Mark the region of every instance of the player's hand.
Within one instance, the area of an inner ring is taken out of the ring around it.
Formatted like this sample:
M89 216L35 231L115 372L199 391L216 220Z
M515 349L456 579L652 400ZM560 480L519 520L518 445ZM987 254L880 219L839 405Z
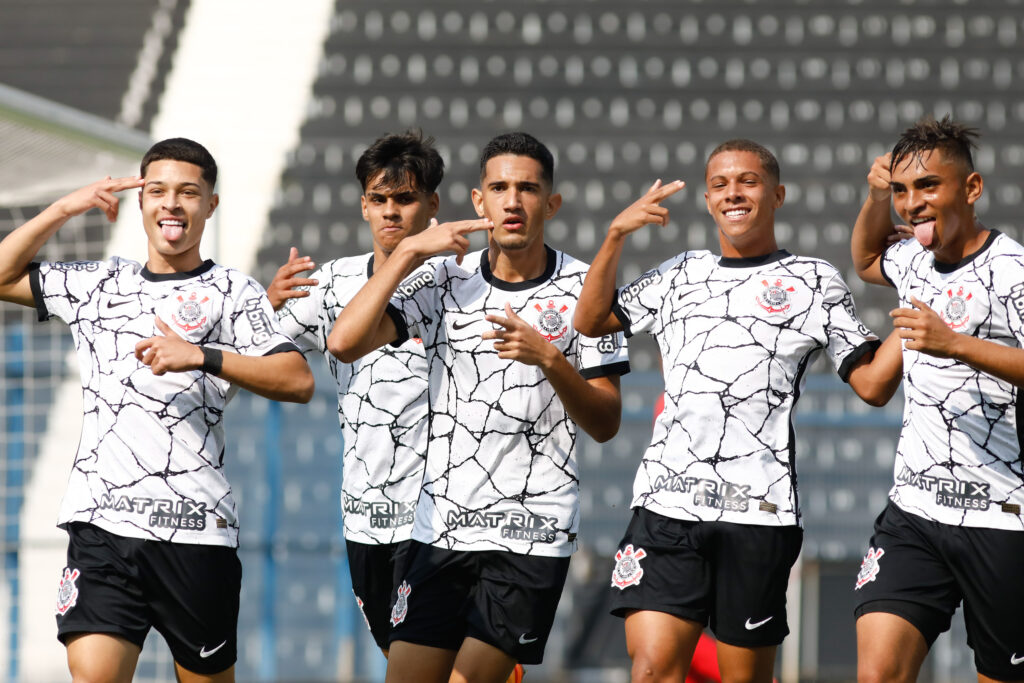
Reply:
M900 224L893 226L893 232L887 236L887 246L909 239L914 238L913 228L909 226Z
M486 315L486 320L503 328L486 331L481 336L483 340L495 339L494 347L499 358L514 360L529 365L544 367L552 362L553 354L562 355L557 347L550 343L535 329L512 311L510 304L505 302L505 316L495 315Z
M400 248L411 249L418 259L423 260L432 256L446 252L454 252L457 263L461 264L462 260L469 248L468 234L474 232L493 228L493 224L488 218L448 222L439 225L436 219L431 219L429 227L417 235L405 238L400 244Z
M658 178L645 194L624 210L612 221L608 232L615 232L620 236L624 236L633 232L648 224L666 225L669 220L669 212L667 208L661 206L661 202L685 187L685 183L680 179L664 185Z
M135 355L138 360L150 367L154 375L162 375L168 372L183 372L198 369L202 367L204 360L201 348L184 340L169 326L158 317L154 320L158 329L162 334L141 341L135 345Z
M106 178L74 191L58 200L55 205L65 216L70 217L80 215L93 208L101 210L110 222L114 222L117 218L119 207L119 199L114 193L144 186L144 179L140 176L132 176L113 179L108 176Z
M904 343L905 348L941 358L949 358L954 357L959 335L950 328L933 309L913 296L911 302L914 308L900 308L892 310L890 314L897 332Z
M891 153L888 153L875 159L869 171L867 178L869 189L869 196L874 201L888 201L891 196L891 176L890 171Z
M278 310L291 298L309 297L309 291L297 288L317 285L319 280L308 278L302 278L296 277L297 274L314 269L316 265L309 256L299 256L297 248L291 246L288 261L279 268L267 289L267 296L274 310Z

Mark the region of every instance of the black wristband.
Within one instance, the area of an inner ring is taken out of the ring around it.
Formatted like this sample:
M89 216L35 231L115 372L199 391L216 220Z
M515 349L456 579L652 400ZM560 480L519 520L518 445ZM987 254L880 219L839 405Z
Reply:
M203 346L201 348L203 355L203 363L200 369L204 372L215 376L219 376L222 370L223 360L223 354L221 350Z

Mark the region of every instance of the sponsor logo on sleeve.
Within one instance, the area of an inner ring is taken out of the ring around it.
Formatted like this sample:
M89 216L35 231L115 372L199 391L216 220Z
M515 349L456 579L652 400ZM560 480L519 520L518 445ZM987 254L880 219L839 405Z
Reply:
M259 345L265 343L271 338L271 323L269 318L263 309L261 299L255 297L247 300L244 305L244 313L251 326L253 333L252 344Z
M624 549L617 550L615 557L616 563L613 569L611 580L611 585L622 590L630 586L638 585L645 571L640 566L640 561L648 555L643 548L636 548L631 544L627 544Z
M426 272L421 272L403 281L396 289L396 293L405 298L409 298L419 290L435 284L435 280L432 273Z
M650 270L643 274L633 282L620 289L618 297L620 302L624 303L628 303L638 298L643 290L652 285L659 283L662 279L661 273L656 270Z
M614 352L619 348L617 335L605 335L600 338L597 344L597 350L604 354L610 354Z
M99 268L99 263L91 261L77 261L75 262L52 262L48 265L54 270L63 271L79 271L88 272L97 271Z

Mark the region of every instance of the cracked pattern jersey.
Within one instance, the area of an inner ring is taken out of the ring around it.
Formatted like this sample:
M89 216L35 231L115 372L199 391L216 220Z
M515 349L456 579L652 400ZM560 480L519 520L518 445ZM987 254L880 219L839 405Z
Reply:
M1024 531L1024 468L1021 461L1021 395L1018 387L955 360L937 358L912 350L903 349L903 362L905 403L903 424L895 465L895 483L889 498L903 510L943 524ZM952 330L1017 349L1024 345L1024 247L993 229L982 248L957 264L940 263L914 239L891 246L883 255L882 274L897 288L901 306L911 308L911 296L930 306Z
M823 260L794 256L782 250L758 259L721 258L707 251L688 251L669 260L618 290L613 309L628 335L648 331L660 346L665 378L665 407L656 420L651 443L644 455L634 483L633 507L642 507L675 519L786 526L800 524L792 417L809 365L818 351L825 350L844 381L857 360L880 343L856 317L851 293L835 268Z
M396 543L410 538L415 507L421 484L427 437L427 365L421 338L410 338L398 347L385 347L371 352L354 363L342 363L327 350L327 339L340 312L372 276L373 253L328 261L311 275L319 284L309 288L310 296L291 299L278 315L284 332L293 338L303 351L315 350L323 354L337 383L339 416L344 442L342 465L342 500L345 539L368 544Z
M198 370L155 375L134 356L135 344L160 333L154 321L158 317L186 341L251 356L298 350L281 332L261 286L240 272L205 261L196 271L157 275L135 262L115 257L103 262L44 262L33 266L30 281L40 320L57 317L69 324L77 351L83 389L84 412L81 438L59 514L60 526L74 521L87 522L120 536L185 543L237 547L238 523L236 508L223 468L224 444L223 411L233 392L231 383Z
M575 548L579 517L577 464L575 454L576 427L539 367L499 358L492 340L482 340L480 335L494 326L484 318L488 313L505 317L505 304L559 349L585 379L628 373L627 353L620 334L593 339L576 333L571 321L588 266L548 247L545 273L533 280L512 283L499 280L490 271L486 250L466 255L461 266L452 257L430 262L412 273L398 288L388 307L402 341L415 329L421 333L429 364L430 430L425 474L412 532L415 540L455 551L500 550L524 554L555 557L568 556Z

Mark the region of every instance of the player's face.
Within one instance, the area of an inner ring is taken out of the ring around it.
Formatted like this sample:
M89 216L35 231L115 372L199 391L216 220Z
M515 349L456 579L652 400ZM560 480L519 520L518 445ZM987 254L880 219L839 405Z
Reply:
M708 210L717 224L723 256L733 257L762 255L777 250L774 233L774 212L784 203L785 187L779 184L765 171L757 154L747 151L725 151L714 156L708 163L705 198Z
M383 184L382 173L379 173L368 181L367 188L361 197L361 203L363 216L370 226L375 247L388 256L405 237L422 232L437 213L439 206L439 199L437 193L428 193L418 189L408 180L397 186L387 186Z
M194 269L200 265L199 247L206 220L212 216L219 200L201 174L201 168L195 164L172 160L157 160L148 165L140 198L140 206L149 247L149 268L154 272L182 272Z
M974 204L981 195L983 187L981 176L975 172L968 173L962 164L947 158L943 150L933 150L919 155L911 155L899 162L892 172L891 184L894 209L904 222L913 227L919 241L943 260L954 262L963 257L962 246L974 233Z
M545 221L555 215L561 203L561 196L552 193L549 183L544 179L542 164L531 157L514 155L500 155L487 160L480 188L473 190L473 201L478 215L490 219L494 225L490 237L503 250L512 252L542 245Z

